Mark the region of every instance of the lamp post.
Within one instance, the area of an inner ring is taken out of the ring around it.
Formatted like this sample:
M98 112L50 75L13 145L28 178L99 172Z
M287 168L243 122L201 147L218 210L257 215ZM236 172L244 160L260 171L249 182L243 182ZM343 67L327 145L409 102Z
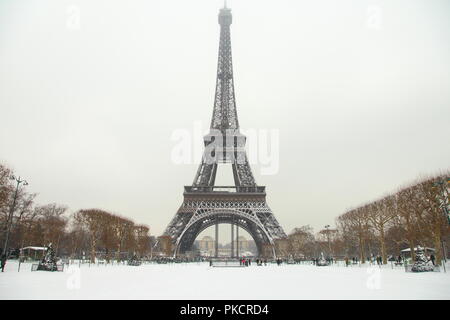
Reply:
M325 233L327 233L327 237L329 249L329 254L331 259L332 254L331 249L330 237L329 232L330 225L326 225L325 228L327 232Z
M25 180L23 180L19 177L15 177L13 174L10 178L10 180L16 181L16 187L13 199L13 202L10 208L10 210L7 221L7 229L5 241L3 251L3 253L5 261L7 260L7 253L10 234L12 223L14 210L15 210L16 203L18 195L19 188L22 183L25 187L29 183Z

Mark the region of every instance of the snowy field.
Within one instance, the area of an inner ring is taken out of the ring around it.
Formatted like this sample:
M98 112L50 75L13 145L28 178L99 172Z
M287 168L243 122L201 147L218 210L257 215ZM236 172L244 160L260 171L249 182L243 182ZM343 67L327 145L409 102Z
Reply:
M47 272L41 271L31 272L31 264L22 263L20 272L17 271L18 264L14 261L8 261L5 272L0 274L0 299L179 299L203 299L207 300L222 299L392 299L450 299L450 272L407 273L400 267L393 269L388 265L381 268L374 266L338 266L318 267L310 265L275 265L226 268L210 267L208 263L174 264L149 264L136 267L121 265L80 265L72 265L63 272Z

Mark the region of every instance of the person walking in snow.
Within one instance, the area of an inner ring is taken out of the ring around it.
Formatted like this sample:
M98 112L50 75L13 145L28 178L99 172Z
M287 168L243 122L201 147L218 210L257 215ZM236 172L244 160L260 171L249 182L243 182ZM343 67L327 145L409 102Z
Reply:
M4 272L4 270L6 263L6 259L7 261L6 256L6 254L2 254L1 259L1 271Z
M431 263L432 261L433 266L435 266L435 257L432 253L430 256Z

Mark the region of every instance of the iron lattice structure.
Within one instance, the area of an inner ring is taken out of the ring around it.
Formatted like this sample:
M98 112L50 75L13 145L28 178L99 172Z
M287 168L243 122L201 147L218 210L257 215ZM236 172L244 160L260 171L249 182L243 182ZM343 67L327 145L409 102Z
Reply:
M246 137L240 133L236 107L233 73L230 28L232 21L231 9L225 7L220 10L218 18L220 26L220 38L214 106L209 134L204 137L205 150L192 186L185 186L183 203L166 229L164 235L170 236L173 246L173 252L175 256L190 250L198 234L208 227L221 223L228 223L242 228L248 232L254 239L260 254L268 248L275 256L274 243L275 239L285 239L286 235L266 202L265 186L257 186L249 164L245 149ZM231 163L235 186L214 186L217 169L219 163Z

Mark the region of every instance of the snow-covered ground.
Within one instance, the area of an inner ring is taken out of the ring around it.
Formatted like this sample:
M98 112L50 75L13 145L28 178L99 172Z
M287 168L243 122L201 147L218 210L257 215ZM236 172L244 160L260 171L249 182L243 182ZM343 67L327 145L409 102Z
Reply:
M63 272L47 272L41 271L31 272L31 264L22 264L19 273L17 269L18 265L16 261L8 261L5 272L0 274L0 299L179 299L204 299L208 300L221 299L376 299L450 299L450 270L447 272L407 273L400 267L393 269L388 265L381 268L374 266L338 266L318 267L310 265L275 265L226 268L210 267L208 263L170 264L149 264L136 267L123 265L72 265Z

